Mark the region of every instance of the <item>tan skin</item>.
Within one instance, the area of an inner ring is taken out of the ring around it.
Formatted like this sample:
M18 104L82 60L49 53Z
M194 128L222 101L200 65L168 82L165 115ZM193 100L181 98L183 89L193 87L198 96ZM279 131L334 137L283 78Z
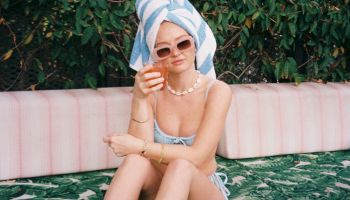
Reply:
M147 65L136 74L132 107L132 117L140 121L148 121L142 124L131 120L129 126L128 134L116 134L103 139L108 144L117 156L126 156L117 171L106 194L105 199L202 199L223 199L223 195L218 189L207 177L216 171L217 165L215 159L215 153L223 130L227 112L231 102L232 94L229 86L223 82L217 80L210 90L206 101L204 98L207 85L210 80L207 76L201 75L201 85L194 92L183 96L175 96L165 89L160 91L163 79L158 72L146 73L153 66ZM161 62L169 68L168 82L175 91L182 91L191 87L197 78L197 73L194 68L195 53L196 49L192 48L184 52L178 52L174 49L170 57ZM153 121L155 117L161 129L166 133L173 136L187 137L196 133L196 137L192 146L176 145L164 145L166 154L161 164L157 163L161 155L161 144L153 142L154 133ZM165 44L174 45L178 39L189 34L180 27L170 22L162 22L156 40L156 46ZM144 140L148 141L145 157L139 155L145 145ZM154 117L154 109L155 93L157 93L157 113Z

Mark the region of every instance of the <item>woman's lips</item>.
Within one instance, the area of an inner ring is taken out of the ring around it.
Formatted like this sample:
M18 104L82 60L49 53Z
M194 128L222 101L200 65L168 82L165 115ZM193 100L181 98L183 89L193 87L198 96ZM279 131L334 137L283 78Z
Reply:
M183 63L185 61L183 60L175 60L177 61L173 61L172 64L175 65L179 65Z

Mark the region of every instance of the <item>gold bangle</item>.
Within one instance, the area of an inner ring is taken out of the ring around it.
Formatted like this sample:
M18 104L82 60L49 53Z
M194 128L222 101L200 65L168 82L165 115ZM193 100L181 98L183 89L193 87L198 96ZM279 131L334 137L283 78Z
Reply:
M131 120L136 122L139 123L144 123L148 121L149 119L148 117L146 120L142 121L137 120L132 117L132 115L129 116L131 116Z
M146 151L147 151L148 143L145 139L144 141L143 150L142 149L141 155L145 157Z
M160 158L158 162L160 164L161 164L165 156L165 148L164 144L161 144L161 149Z

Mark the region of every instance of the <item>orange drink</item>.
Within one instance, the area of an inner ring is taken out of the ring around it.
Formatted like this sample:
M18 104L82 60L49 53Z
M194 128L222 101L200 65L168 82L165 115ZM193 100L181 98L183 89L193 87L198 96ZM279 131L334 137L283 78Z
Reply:
M161 62L158 62L152 65L154 66L149 70L144 73L155 72L159 72L164 79L165 80L161 83L163 83L163 87L160 89L162 90L164 89L168 75L168 67Z

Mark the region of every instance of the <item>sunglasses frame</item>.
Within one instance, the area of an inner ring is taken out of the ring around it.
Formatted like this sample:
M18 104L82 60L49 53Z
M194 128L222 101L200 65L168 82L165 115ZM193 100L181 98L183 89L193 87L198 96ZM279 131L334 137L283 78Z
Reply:
M173 45L165 44L158 47L154 48L153 52L153 56L156 60L157 61L165 60L165 59L169 58L172 54L174 50L175 47L177 51L181 52L181 53L189 50L195 47L194 42L194 41L192 37L188 35L180 38L175 41L175 45ZM157 53L156 52L160 50L165 48L169 48L170 50L170 54L164 57L159 57ZM178 49L178 45L182 42L187 41L185 40L189 40L190 42L190 46L187 48L183 50Z

